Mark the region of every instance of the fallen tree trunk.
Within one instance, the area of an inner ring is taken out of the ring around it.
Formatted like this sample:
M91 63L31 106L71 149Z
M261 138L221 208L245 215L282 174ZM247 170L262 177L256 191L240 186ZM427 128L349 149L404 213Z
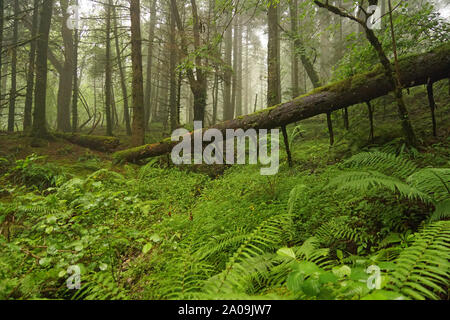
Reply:
M220 129L224 134L226 129L271 129L281 127L297 121L306 119L368 101L386 95L394 89L389 82L381 65L377 65L372 71L364 74L359 74L341 81L316 89L309 93L293 100L255 113L217 124L211 128ZM447 43L427 53L401 58L399 62L400 78L403 88L407 88L427 84L430 78L433 82L450 77L450 43ZM118 152L113 155L115 162L121 162L125 161L132 162L169 153L178 142L173 142L168 138L158 143L139 147Z
M109 152L114 151L118 147L120 143L119 139L114 137L100 136L96 136L77 134L56 132L52 134L56 137L64 139L74 144L82 146L91 149L103 152Z

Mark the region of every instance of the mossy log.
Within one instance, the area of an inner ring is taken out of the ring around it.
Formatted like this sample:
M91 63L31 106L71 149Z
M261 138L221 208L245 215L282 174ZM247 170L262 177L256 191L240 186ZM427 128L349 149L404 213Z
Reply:
M393 90L392 84L387 78L381 65L377 65L372 71L354 76L332 84L318 88L307 94L299 97L291 101L244 116L217 124L210 128L220 129L224 134L226 129L271 129L281 127L301 120L310 118L321 114L325 114L386 95ZM407 88L425 84L432 78L433 82L448 78L450 73L450 43L447 43L426 53L404 57L399 60L400 79L403 88ZM132 162L169 153L178 142L173 142L169 138L158 143L139 147L118 152L113 155L116 162Z
M65 133L57 132L52 134L56 137L61 138L66 140L74 144L85 147L90 149L99 151L104 152L110 152L115 150L119 146L120 142L118 138L114 137L103 136L85 135L81 134Z

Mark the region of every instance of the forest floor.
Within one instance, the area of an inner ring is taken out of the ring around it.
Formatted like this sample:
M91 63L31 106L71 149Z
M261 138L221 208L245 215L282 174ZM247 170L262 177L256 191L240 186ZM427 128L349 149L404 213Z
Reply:
M272 237L269 226L273 224L283 230L289 228L279 246L297 247L313 236L320 238L327 223L351 225L361 238L330 243L322 242L338 265L351 263L344 259L356 256L368 257L376 251L382 241L393 234L407 235L416 232L429 215L431 207L417 201L404 200L387 192L336 193L325 185L343 171L343 161L360 152L375 150L403 155L421 167L450 168L450 101L448 93L448 80L435 84L436 112L438 135L433 138L427 96L423 87L413 89L405 97L414 127L421 142L420 149L405 150L395 106L389 96L372 102L375 108L375 140L369 143L368 116L366 105L350 107L350 131L344 130L341 112L334 112L336 144L330 148L325 118L320 116L289 126L294 166L290 169L283 150L279 174L272 177L259 176L259 166L208 167L179 169L169 165L166 157L150 160L146 166L112 164L110 154L93 151L57 139L40 148L30 148L30 138L18 133L12 134L0 133L0 248L0 298L24 298L145 299L250 297L283 298L287 299L306 298L279 279L272 278L244 284L234 287L241 279L231 271L231 266L238 261L246 268L239 251L258 260L259 272L266 267L259 256L255 258L253 250ZM74 291L66 289L67 268L74 263L82 267L82 290ZM363 295L335 289L333 298L355 298ZM262 229L268 232L267 239L261 242L257 236ZM152 134L147 139L149 143L159 141L159 134ZM242 245L257 241L248 251ZM284 215L294 213L295 218L287 221ZM126 146L127 138L121 136L122 148ZM288 274L284 271L277 275L285 280ZM301 130L302 136L291 134L296 130ZM281 217L281 222L274 222L274 217ZM45 157L33 159L32 154Z

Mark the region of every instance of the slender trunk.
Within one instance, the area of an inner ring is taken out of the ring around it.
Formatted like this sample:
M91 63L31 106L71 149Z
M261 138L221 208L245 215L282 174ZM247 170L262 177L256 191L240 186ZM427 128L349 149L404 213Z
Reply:
M78 56L79 38L78 25L74 31L74 50L73 55L74 53L73 60L73 85L72 108L72 132L75 133L78 131L78 100L79 92L78 69ZM78 0L77 0L76 4L78 7Z
M131 142L133 146L138 146L144 144L145 140L145 118L144 99L143 78L142 55L142 41L140 25L141 21L140 16L140 0L130 0L131 28L132 66L133 76L132 85L133 107L133 113L132 136Z
M436 137L437 135L437 127L435 115L436 104L435 102L433 90L433 83L431 79L430 78L427 84L427 90L431 115L433 131L433 136Z
M232 59L232 29L230 25L224 34L225 50L224 58L225 66L224 76L223 103L223 121L230 120L233 118L233 111L231 101L231 93L232 73L231 69Z
M369 122L370 126L369 139L370 142L373 142L374 138L374 123L373 112L373 108L369 100L368 102L367 100L366 104L368 108Z
M64 62L62 71L59 75L59 83L57 103L57 129L64 132L70 132L72 129L70 118L71 114L70 107L72 95L73 73L73 38L72 31L67 27L67 22L70 17L67 11L68 7L68 0L60 0L62 13L61 26L61 33L64 45Z
M270 4L268 10L269 39L268 42L268 89L267 96L268 106L273 106L277 105L281 103L280 89L281 85L280 82L280 69L279 52L280 48L279 44L278 13L278 9L276 4Z
M3 0L0 0L0 106L2 106L3 104L3 89L2 80L3 68L2 70L3 62L3 39L4 19L4 5ZM0 120L2 116L1 112L2 108L0 107Z
M49 34L53 9L53 0L43 0L42 8L40 14L39 33L38 31L39 36L37 44L36 69L36 78L35 101L33 124L33 136L40 138L46 137L48 135L47 131L46 116L46 100L47 78L47 62L48 46Z
M14 0L14 12L13 35L13 47L11 50L11 84L9 102L8 127L8 132L13 132L15 125L15 113L17 82L17 50L18 38L19 16L19 0Z
M24 112L23 131L30 131L32 126L32 105L33 101L34 81L35 66L36 54L36 41L38 25L39 9L39 0L34 0L33 15L31 34L32 39L30 45L29 60L27 78L27 87L25 103Z
M169 36L169 50L170 54L169 63L169 74L170 96L169 100L170 108L170 126L172 132L177 128L178 124L177 107L177 79L176 81L177 73L176 69L177 65L177 57L176 29L175 19L169 14L170 25Z
M105 4L106 16L106 49L105 80L105 103L106 125L106 136L113 136L112 127L112 116L111 112L112 96L112 81L111 58L111 18L112 0L108 0L108 4Z
M291 52L291 84L292 98L296 98L300 94L299 87L299 67L298 54L297 56L295 41L293 41L291 47L292 45ZM291 0L289 4L289 8L291 21L291 32L293 37L298 37L298 4L297 0Z
M152 0L150 11L149 33L148 38L147 63L145 91L144 104L145 102L145 119L146 129L148 127L150 120L152 101L151 103L152 89L153 53L154 44L153 43L155 35L155 27L157 19L156 18L156 0Z
M123 104L123 115L126 128L126 132L128 136L131 136L131 130L130 115L129 108L128 93L123 65L123 61L119 43L118 26L118 19L117 14L115 6L113 9L114 21L114 27L113 29L115 41L115 46L118 66L120 78L120 83L122 92Z

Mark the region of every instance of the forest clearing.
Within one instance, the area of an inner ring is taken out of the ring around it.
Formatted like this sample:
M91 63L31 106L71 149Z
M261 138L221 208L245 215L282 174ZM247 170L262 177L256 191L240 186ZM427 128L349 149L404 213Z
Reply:
M450 6L447 1L395 0L346 1L290 0L184 0L0 0L0 300L449 300L450 267ZM257 316L269 311L269 304L232 309L235 315ZM209 318L215 310L183 304L178 315L196 314Z

